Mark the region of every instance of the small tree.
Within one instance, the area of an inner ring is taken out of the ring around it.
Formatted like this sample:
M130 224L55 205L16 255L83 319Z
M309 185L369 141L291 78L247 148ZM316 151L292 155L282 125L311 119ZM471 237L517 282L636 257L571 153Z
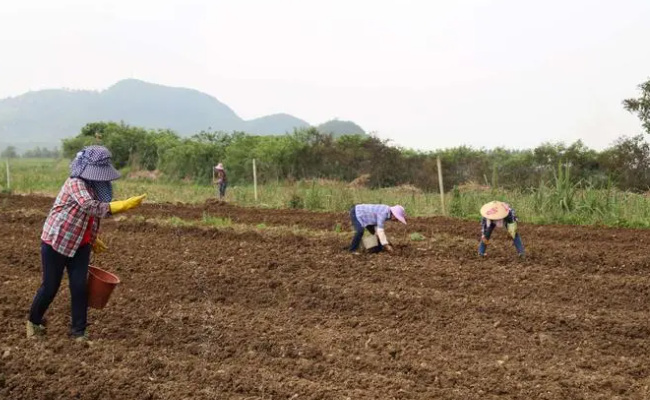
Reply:
M17 158L18 156L16 149L14 146L8 146L0 153L0 157L5 158Z
M641 95L639 98L635 98L623 100L623 105L626 110L632 113L635 113L641 121L643 127L649 135L650 133L650 79L637 87L641 90Z
M640 134L634 137L620 137L614 144L599 155L600 162L604 165L606 169L618 183L619 189L637 191L639 192L646 191L650 186L650 143L646 142L644 136Z

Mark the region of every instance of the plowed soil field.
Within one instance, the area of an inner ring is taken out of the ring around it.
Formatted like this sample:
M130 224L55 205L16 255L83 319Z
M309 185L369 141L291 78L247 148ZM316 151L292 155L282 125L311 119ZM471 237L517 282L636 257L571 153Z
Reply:
M25 339L25 323L31 300L40 282L39 233L53 199L24 196L0 197L0 399L502 399L650 399L650 252L650 231L566 226L531 226L522 221L520 230L529 256L520 262L504 230L495 232L486 260L476 257L480 223L443 218L413 218L406 227L391 222L386 231L397 247L395 254L353 255L343 250L352 235L335 233L337 223L347 232L350 226L347 215L242 208L215 202L192 206L177 204L146 205L123 218L105 220L101 232L111 250L94 258L94 264L118 274L122 280L105 309L89 311L91 344L76 343L67 338L69 295L66 278L48 314L47 338L37 341ZM171 226L158 222L171 216L198 222L206 215L231 219L233 227ZM411 232L423 233L425 241L410 241Z

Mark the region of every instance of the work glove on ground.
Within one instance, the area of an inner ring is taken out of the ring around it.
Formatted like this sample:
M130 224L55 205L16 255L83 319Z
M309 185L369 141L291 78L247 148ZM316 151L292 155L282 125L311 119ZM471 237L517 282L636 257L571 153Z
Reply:
M92 247L93 252L96 254L102 253L108 250L108 246L98 237L93 244Z
M137 207L141 204L143 200L146 196L146 194L138 196L129 198L130 199L119 201L115 201L110 203L110 211L112 215L119 213L124 212Z

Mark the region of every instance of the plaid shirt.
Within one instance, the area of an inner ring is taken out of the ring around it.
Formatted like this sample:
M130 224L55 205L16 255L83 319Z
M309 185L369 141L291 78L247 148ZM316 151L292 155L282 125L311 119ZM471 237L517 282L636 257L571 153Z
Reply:
M355 211L357 219L362 226L375 226L380 229L384 229L384 222L390 219L391 215L390 207L386 205L376 204L360 204L355 206Z
M91 233L90 243L94 243L99 229L99 219L108 216L110 211L109 203L103 203L97 200L97 196L84 180L76 178L68 178L57 197L44 225L41 240L50 245L57 252L68 257L73 257L79 248L91 216L95 217Z
M225 170L215 170L217 175L217 183L223 183L227 182L227 176Z

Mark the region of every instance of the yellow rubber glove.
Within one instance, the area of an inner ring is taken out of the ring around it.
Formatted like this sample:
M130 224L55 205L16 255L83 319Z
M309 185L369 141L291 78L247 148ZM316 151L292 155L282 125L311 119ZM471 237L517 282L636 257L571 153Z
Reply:
M513 223L508 224L507 228L508 232L513 239L515 238L517 231L517 222L513 222Z
M115 201L110 203L110 210L111 214L115 214L127 211L134 208L139 207L146 195L146 194L138 196L129 198L130 199L119 201Z
M104 252L108 250L108 246L98 237L93 244L92 247L93 252L97 254Z

